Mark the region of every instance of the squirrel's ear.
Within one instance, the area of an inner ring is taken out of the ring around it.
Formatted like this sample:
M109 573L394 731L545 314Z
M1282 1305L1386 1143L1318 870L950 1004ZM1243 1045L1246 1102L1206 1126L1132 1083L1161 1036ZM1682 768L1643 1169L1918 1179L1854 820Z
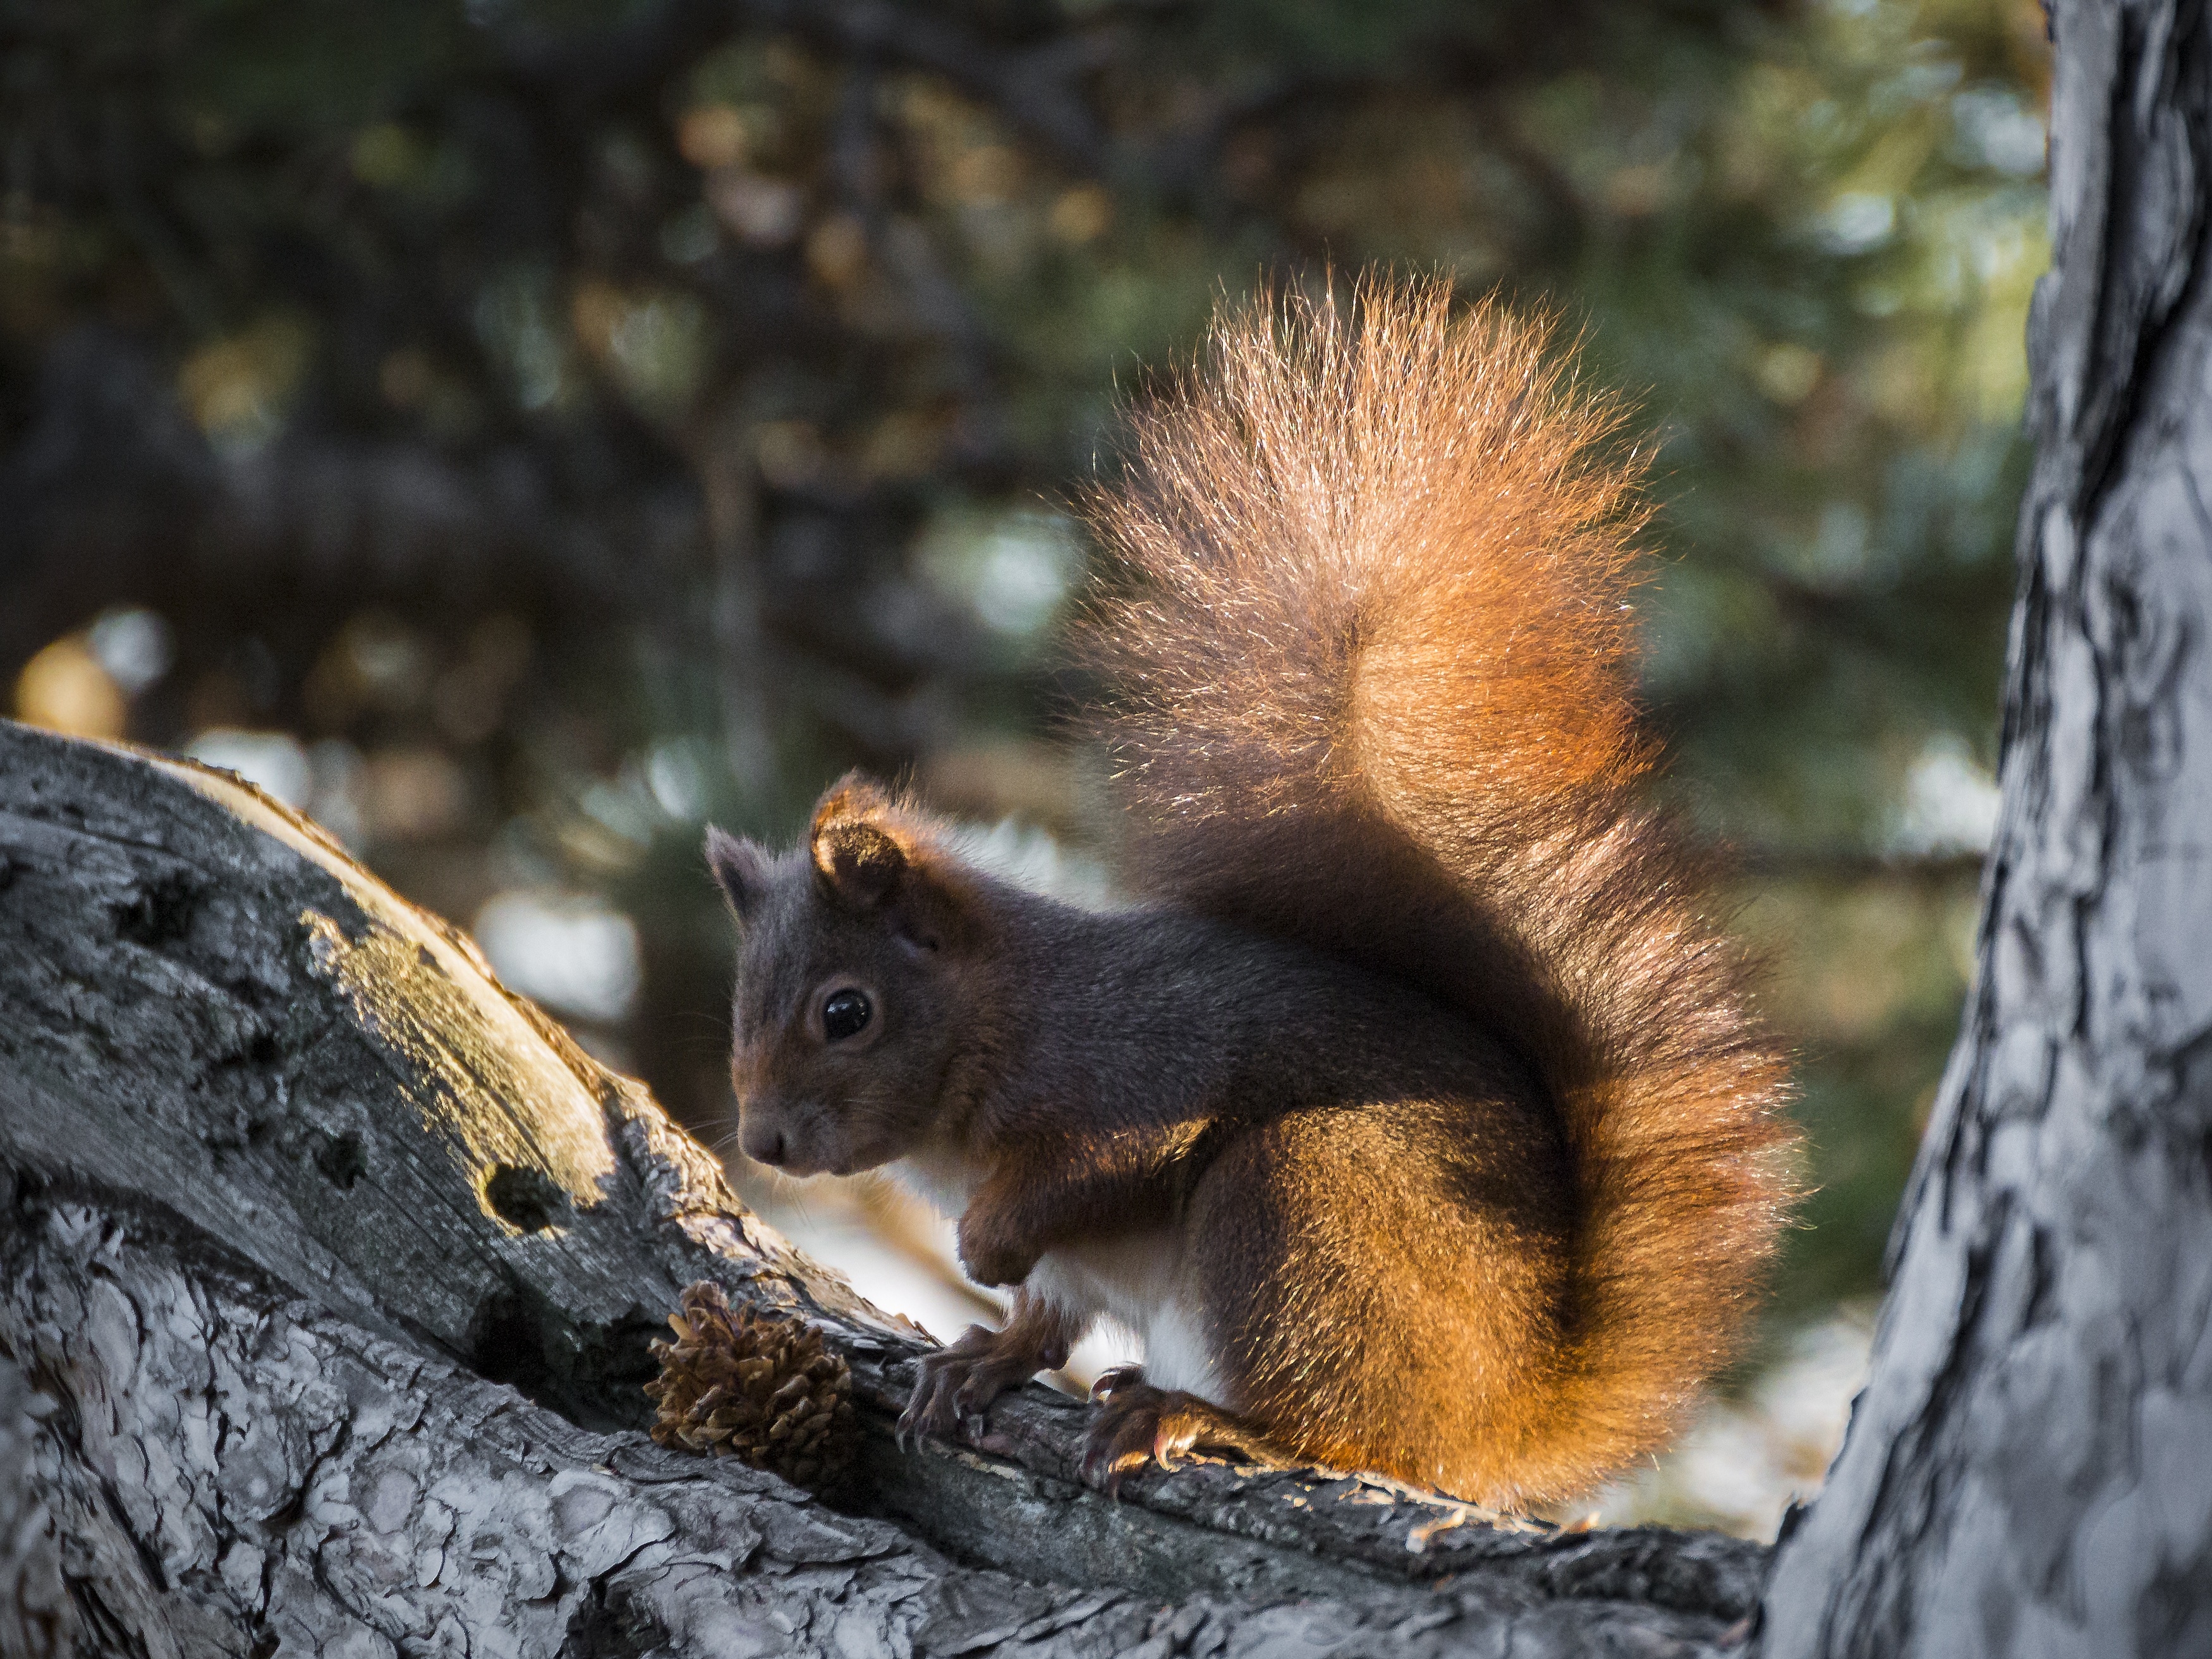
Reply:
M872 910L890 902L907 879L911 866L907 848L889 821L889 801L878 788L858 777L849 777L829 791L817 806L810 835L810 853L819 879L836 896L857 909Z
M718 827L708 826L703 848L708 866L736 919L742 923L752 915L769 888L773 857L766 849L749 839L734 837Z
M913 816L867 780L853 774L831 788L816 809L808 845L818 885L828 896L850 910L881 916L894 931L915 945L933 951L950 943L969 946L977 941L976 924L956 860L924 837Z

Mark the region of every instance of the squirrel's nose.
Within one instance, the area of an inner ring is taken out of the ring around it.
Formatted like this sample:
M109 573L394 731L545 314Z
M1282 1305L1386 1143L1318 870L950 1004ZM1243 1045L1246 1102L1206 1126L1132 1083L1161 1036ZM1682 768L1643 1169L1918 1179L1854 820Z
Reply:
M787 1139L781 1129L763 1125L746 1128L741 1137L743 1150L747 1157L756 1162L772 1166L780 1166L787 1161L788 1154Z

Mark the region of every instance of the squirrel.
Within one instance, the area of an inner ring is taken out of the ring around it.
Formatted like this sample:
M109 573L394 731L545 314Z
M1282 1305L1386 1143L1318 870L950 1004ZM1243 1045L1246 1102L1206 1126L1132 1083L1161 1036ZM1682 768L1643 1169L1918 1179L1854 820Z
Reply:
M1085 498L1111 571L1076 627L1076 654L1103 689L1085 726L1112 757L1123 907L1086 908L1018 887L962 857L951 824L854 774L821 797L804 844L784 855L710 829L706 854L741 931L732 1065L744 1153L797 1176L885 1167L957 1219L960 1261L980 1284L1014 1288L1009 1318L926 1357L900 1431L948 1435L1111 1317L1143 1339L1144 1363L1099 1378L1082 1473L1098 1486L1196 1449L1381 1474L1509 1513L1566 1503L1659 1443L1735 1346L1793 1192L1786 1060L1750 1007L1747 963L1715 920L1708 859L1641 791L1658 757L1636 718L1631 593L1643 575L1639 458L1620 453L1621 404L1584 388L1547 325L1487 301L1461 309L1444 280L1368 277L1348 301L1263 299L1218 317L1199 360L1133 412L1122 476Z

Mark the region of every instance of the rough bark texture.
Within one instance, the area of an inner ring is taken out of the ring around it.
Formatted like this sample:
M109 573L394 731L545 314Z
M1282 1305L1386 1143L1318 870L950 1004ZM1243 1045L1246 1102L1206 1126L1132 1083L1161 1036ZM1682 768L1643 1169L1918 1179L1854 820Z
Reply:
M608 1074L494 981L467 941L393 897L297 819L221 775L0 725L0 1653L1706 1653L1753 1605L1764 1551L1712 1534L1510 1531L1370 1480L1199 1467L1133 1480L1117 1506L1072 1479L1083 1407L1036 1387L1001 1402L965 1445L897 1449L889 1437L920 1340L741 1211L713 1164L633 1083ZM685 1283L698 1278L816 1318L851 1361L868 1431L861 1479L833 1505L762 1473L660 1450L643 1436L646 1344Z
M2002 817L1987 878L1978 985L1905 1209L1871 1380L1825 1492L1780 1550L1766 1608L1768 1655L2200 1655L2212 1652L2212 294L2202 277L2212 132L2212 52L2204 5L2170 0L2060 0L2051 146L2054 260L2030 322L2037 468L2021 520L2021 581L2007 687Z

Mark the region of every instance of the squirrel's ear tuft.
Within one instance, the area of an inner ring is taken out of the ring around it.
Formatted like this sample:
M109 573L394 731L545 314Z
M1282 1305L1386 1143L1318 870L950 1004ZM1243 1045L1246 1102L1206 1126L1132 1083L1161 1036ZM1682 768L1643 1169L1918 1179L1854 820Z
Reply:
M708 826L703 848L708 867L736 918L742 923L752 915L768 890L774 858L766 849L749 839L732 836L718 827Z
M979 922L957 860L937 842L925 817L855 773L834 786L817 805L808 848L819 890L845 909L876 917L909 945L932 951L951 944L970 949L980 942Z
M810 836L810 853L819 878L839 899L862 911L882 908L896 896L910 872L909 853L891 820L890 803L879 789L859 777L849 777L833 787L817 805Z

